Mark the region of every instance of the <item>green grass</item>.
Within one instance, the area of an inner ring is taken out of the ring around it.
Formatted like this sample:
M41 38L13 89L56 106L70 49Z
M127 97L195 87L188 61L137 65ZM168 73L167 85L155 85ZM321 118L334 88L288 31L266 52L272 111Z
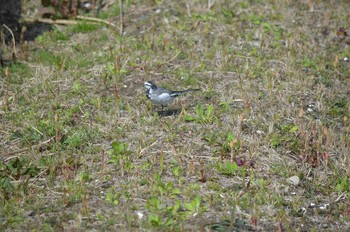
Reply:
M349 209L348 200L350 196L349 148L350 138L348 89L349 63L343 59L349 57L348 38L335 35L337 30L348 23L347 1L339 1L336 5L323 1L314 1L315 12L309 12L308 4L292 1L238 1L218 1L208 10L208 1L187 1L187 6L169 1L123 1L123 35L115 28L83 22L73 26L58 26L55 30L37 37L35 43L28 44L28 58L9 65L9 76L5 78L5 68L0 69L0 130L0 152L2 159L0 166L0 229L8 231L29 230L43 230L200 231L204 230L223 231L341 231L349 228ZM160 86L176 90L191 88L201 88L199 92L192 92L178 99L167 108L177 110L177 114L167 117L146 98L143 83L147 80L154 80ZM120 26L120 5L116 3L102 11L100 17ZM289 178L297 176L300 180L297 185L290 183Z
M74 33L84 33L91 32L96 30L100 27L99 25L91 24L84 22L83 23L79 23L76 25L74 25L69 28L68 29L69 32Z

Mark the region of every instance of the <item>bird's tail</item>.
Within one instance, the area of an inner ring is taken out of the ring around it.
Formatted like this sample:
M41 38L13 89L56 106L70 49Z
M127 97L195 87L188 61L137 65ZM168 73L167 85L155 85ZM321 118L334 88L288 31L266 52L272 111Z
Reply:
M188 90L179 91L175 91L171 92L171 96L174 97L176 97L183 94L193 91L198 91L201 89L186 89Z

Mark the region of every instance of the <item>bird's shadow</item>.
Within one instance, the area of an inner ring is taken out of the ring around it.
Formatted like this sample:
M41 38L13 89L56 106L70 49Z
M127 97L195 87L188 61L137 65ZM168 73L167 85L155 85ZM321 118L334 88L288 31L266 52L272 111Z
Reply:
M159 117L165 117L178 115L181 111L180 109L168 109L170 110L165 110L155 111L157 112Z

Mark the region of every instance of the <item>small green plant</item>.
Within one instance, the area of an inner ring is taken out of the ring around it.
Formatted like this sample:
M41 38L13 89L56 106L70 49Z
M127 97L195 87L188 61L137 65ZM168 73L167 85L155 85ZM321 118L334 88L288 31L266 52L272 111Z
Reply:
M222 134L209 134L204 137L203 136L203 140L207 141L209 145L218 147L219 148L215 150L215 154L226 155L229 153L231 154L231 158L239 151L241 144L240 140L234 135L232 133L228 132L226 135L221 133Z
M252 23L256 25L258 25L262 24L265 20L263 16L255 14L251 14L250 16L249 14L249 19L251 22Z
M246 171L243 167L239 167L237 163L235 162L226 162L224 163L220 162L218 163L217 164L216 169L222 174L229 176L234 176L239 175L237 176L245 177L246 175Z
M335 188L338 192L349 192L350 188L350 181L347 179L349 178L343 177L340 180L339 178L339 182L338 180Z
M178 211L181 205L179 201L176 201L174 205L169 205L166 207L159 197L152 197L147 201L146 206L146 208L150 210L151 213L148 216L148 221L153 227L164 228L168 228L174 226L175 222L176 221L172 218L176 218L176 215L178 215Z
M63 145L64 145L68 148L80 148L85 145L98 134L98 131L95 129L85 126L80 126L82 127L78 127L68 133L65 139L63 139Z
M227 101L224 101L220 102L220 107L224 110L228 110L230 107L231 102Z
M300 153L301 150L305 148L300 137L298 137L296 132L299 130L299 126L294 124L283 124L278 127L280 129L279 131L272 134L270 138L270 145L275 148L284 146L288 146L290 149L296 153Z
M159 174L156 174L155 177L155 185L153 186L154 192L160 194L158 195L162 197L165 196L172 198L176 196L177 195L181 194L181 190L178 188L173 187L173 185L171 182L167 182L167 183L162 182L161 178Z
M112 142L111 147L112 145L112 148L113 154L118 155L125 155L131 153L128 151L128 147L127 144L119 142Z
M185 121L194 121L200 123L213 123L214 121L214 113L213 115L214 106L211 104L205 109L203 105L204 104L199 104L195 107L195 111L196 115L194 116L186 114L185 115L184 117Z
M233 20L231 19L235 16L235 12L231 9L224 7L222 7L221 10L222 15L223 15L229 24L230 21L228 20Z
M326 101L329 106L330 104L327 114L333 117L349 117L350 115L349 110L348 110L350 106L350 102L348 98L339 98L335 99L329 100Z
M111 145L113 149L107 152L110 157L109 163L113 163L118 167L119 167L121 171L121 175L124 176L124 172L127 171L131 170L131 169L133 166L130 160L129 154L130 156L131 152L128 149L128 148L127 144L115 141L114 143L113 141Z
M199 213L201 212L201 198L198 194L195 198L196 199L191 200L190 202L184 203L186 210L185 214L188 216L195 216Z
M146 202L146 208L151 212L148 216L148 221L153 227L164 228L171 228L177 226L179 221L182 221L191 217L195 216L200 213L205 211L206 208L202 205L200 196L196 196L192 201L181 203L179 199L174 201L175 196L179 195L182 193L180 189L172 186L174 185L170 182L164 183L161 179L160 175L156 174L154 178L155 180L153 187L153 196ZM191 190L195 191L196 187L192 187Z
M2 196L4 196L4 199L7 200L9 199L11 195L15 192L15 187L11 184L10 177L8 176L2 175L0 178L0 187L1 191L0 191Z
M111 203L115 205L118 205L119 203L120 198L122 195L121 193L117 191L112 187L108 188L110 189L107 189L105 201Z
M301 62L302 66L305 68L316 69L317 67L317 66L314 60L308 58L304 58Z
M119 77L128 73L128 70L125 69L121 63L120 57L115 57L114 63L108 63L106 67L107 67L107 75L110 76Z
M15 194L20 190L25 194L27 194L28 182L30 178L35 176L39 173L40 169L29 162L29 160L25 158L16 158L4 163L0 163L0 191L4 197L7 201L11 196ZM16 186L11 183L12 179L19 180L23 180L16 185Z
M198 195L192 200L183 204L184 206L181 211L182 206L180 201L178 200L175 201L174 204L166 204L158 197L152 197L148 200L146 204L146 208L150 210L151 213L148 216L148 221L153 227L164 228L171 228L178 225L179 222L188 219L197 215L205 211L206 207L202 206L201 197Z
M230 133L227 134L227 139L225 144L224 147L225 151L236 152L238 149L239 151L240 146L240 142L235 135L234 135Z
M81 88L81 82L78 80L74 82L72 88L73 92L76 93L80 93L81 91L82 86Z

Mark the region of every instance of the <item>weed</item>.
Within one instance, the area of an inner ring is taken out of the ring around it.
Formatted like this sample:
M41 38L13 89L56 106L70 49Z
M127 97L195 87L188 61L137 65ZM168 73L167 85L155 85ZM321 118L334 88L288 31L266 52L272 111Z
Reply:
M211 103L205 110L204 107L202 104L198 104L195 108L195 112L196 114L197 115L193 116L187 114L186 113L184 117L185 121L194 121L198 123L212 123L214 122L214 118L213 113L214 107Z
M239 175L237 176L245 177L246 173L245 169L243 167L239 167L237 163L235 162L226 162L224 163L220 162L218 163L217 164L216 169L221 173L228 176L234 176Z
M130 156L131 152L127 149L127 145L124 143L116 142L111 143L112 149L106 153L109 155L110 159L109 158L109 163L112 163L116 165L116 167L119 167L121 174L121 176L124 176L125 172L126 172L130 171L133 167L129 154Z
M200 196L196 196L195 199L191 200L190 202L184 203L184 205L186 209L187 210L185 214L189 216L195 216L199 213L200 213L202 209L201 208L201 198Z
M118 205L119 203L120 198L122 195L121 193L115 190L113 189L115 188L111 188L107 189L105 201L111 203L115 204L113 205Z

